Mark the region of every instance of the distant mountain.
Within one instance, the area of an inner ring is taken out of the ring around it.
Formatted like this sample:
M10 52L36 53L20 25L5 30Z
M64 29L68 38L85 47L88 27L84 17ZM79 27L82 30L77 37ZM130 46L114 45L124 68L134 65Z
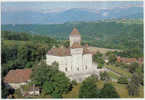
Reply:
M107 9L93 10L93 11L89 9L77 8L69 9L65 11L59 12L53 12L49 13L37 12L28 11L22 12L2 12L2 24L54 24L68 22L72 22L83 21L87 22L90 21L94 21L106 19L110 19L115 18L115 19L124 18L143 18L143 7L137 7L119 8L120 7L112 9Z

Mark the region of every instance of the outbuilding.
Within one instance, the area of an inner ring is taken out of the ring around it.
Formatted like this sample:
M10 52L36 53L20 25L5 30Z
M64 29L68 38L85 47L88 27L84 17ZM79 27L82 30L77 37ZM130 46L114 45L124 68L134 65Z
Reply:
M10 88L17 89L21 87L21 85L25 85L32 80L30 79L32 71L31 69L17 69L15 70L10 70L6 76L4 78L4 83Z

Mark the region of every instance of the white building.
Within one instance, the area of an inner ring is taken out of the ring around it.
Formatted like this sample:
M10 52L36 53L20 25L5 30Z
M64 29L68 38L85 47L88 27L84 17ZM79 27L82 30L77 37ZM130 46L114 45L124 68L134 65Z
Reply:
M93 66L92 65L92 54L88 49L88 45L82 46L81 45L81 38L80 34L76 28L74 28L70 35L69 39L70 41L70 47L68 48L60 47L62 48L53 48L49 51L48 52L46 55L46 62L49 66L50 65L54 62L56 61L59 65L59 70L65 72L68 77L72 80L76 80L78 82L82 81L85 78L91 75L96 68Z
M10 70L6 76L4 78L4 82L7 86L9 88L17 89L21 87L23 85L25 85L31 81L30 79L32 71L31 69L17 69L15 70Z

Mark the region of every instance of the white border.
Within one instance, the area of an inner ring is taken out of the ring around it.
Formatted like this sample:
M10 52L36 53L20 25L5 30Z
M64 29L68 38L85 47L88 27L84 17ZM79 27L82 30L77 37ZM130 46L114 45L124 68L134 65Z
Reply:
M59 2L57 1L64 2L70 2L68 1L75 2L79 2L82 1L80 2L88 1L89 2L98 1L102 2L100 1L107 1L105 2L112 1L117 1L115 2L122 1L145 1L143 0L0 0L3 2L32 2L30 1L39 2L57 2L55 1Z
M32 1L35 2L59 2L57 1L62 2L81 2L79 1L83 2L86 1L91 2L96 1L100 1L100 2L104 1L108 2L113 1L119 2L117 1L133 1L131 2L143 1L144 3L144 0L1 0L0 2L32 2ZM145 90L144 93L144 98L121 98L117 100L123 99L121 100L126 100L126 99L130 100L134 99L135 100L144 100L145 96ZM1 64L0 65L0 99L1 97ZM1 3L0 4L0 25L1 23ZM1 40L0 42L0 61L1 59ZM0 41L1 39L1 24L0 26ZM108 98L106 99L102 99L103 100L114 99L112 98ZM38 99L40 100L47 99L45 98L40 98ZM76 98L73 99L69 98L71 99L67 98L66 100L73 100ZM94 100L98 100L96 99L100 100L101 98L97 98L95 99L91 99ZM145 21L144 23L144 32L145 34ZM145 16L145 6L144 8L144 16ZM145 82L145 73L144 75L144 84ZM76 100L80 100L78 97ZM144 42L144 48L145 46L145 41ZM52 98L47 98L48 99L54 99ZM145 35L144 34L144 39L145 39ZM22 99L17 99L20 100L24 100ZM27 99L30 100L34 100L32 99ZM145 72L145 68L144 66L144 70ZM57 100L59 99L55 99L53 100ZM83 100L87 100L89 99L85 99ZM145 17L144 17L143 20L145 18ZM145 54L145 49L144 52ZM145 63L145 58L144 61ZM1 60L0 62L1 63Z

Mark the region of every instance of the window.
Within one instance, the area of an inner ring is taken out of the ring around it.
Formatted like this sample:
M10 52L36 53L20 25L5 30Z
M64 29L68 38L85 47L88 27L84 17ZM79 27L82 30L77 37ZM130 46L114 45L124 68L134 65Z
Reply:
M67 66L65 69L65 72L67 72Z
M87 66L85 68L87 71Z
M76 69L79 71L79 68Z
M81 80L83 79L79 78L79 82L83 81Z

